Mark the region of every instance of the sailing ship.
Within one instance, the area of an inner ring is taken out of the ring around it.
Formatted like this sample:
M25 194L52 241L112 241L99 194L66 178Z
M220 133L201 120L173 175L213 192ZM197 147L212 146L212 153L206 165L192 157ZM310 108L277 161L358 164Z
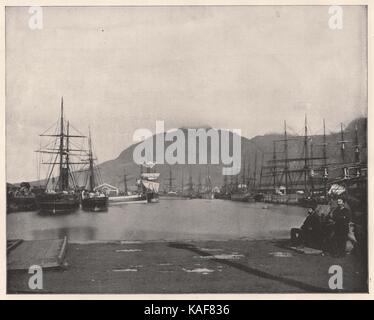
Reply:
M366 217L368 201L367 186L367 159L361 155L361 150L364 146L359 143L359 134L358 125L356 121L354 128L353 145L353 156L349 157L346 150L346 144L350 142L345 139L345 132L343 128L343 124L341 124L340 141L338 142L340 145L340 159L341 163L330 165L330 171L332 172L338 170L339 173L334 175L335 177L329 179L326 190L329 197L334 197L334 195L343 196L351 209L361 221L358 222L364 226Z
M189 199L196 199L198 196L196 190L195 192L194 185L192 175L192 168L190 164L189 171L189 176L186 193L185 192L185 197Z
M304 134L301 136L288 137L287 124L284 120L284 135L283 139L277 139L273 141L273 149L271 159L267 161L266 165L262 164L260 176L260 183L257 192L257 197L263 197L264 202L291 204L311 205L311 202L325 203L326 199L323 193L323 189L326 188L327 176L326 136L324 131L322 147L324 151L322 156L316 156L313 151L315 146L308 132L307 116L305 114L304 129ZM295 141L302 144L302 152L300 156L289 156L289 141L295 140Z
M241 183L239 183L239 178L237 175L236 178L235 187L232 192L229 198L233 201L249 202L253 200L253 198L250 192L250 185L252 181L252 179L250 176L250 166L248 161L248 165L247 176L246 173L246 160L244 157L242 169ZM257 153L256 156L257 158Z
M73 134L69 133L70 127L69 121L64 120L64 113L63 98L61 98L61 112L57 127L54 133L47 133L49 130L39 136L44 137L49 137L53 138L52 143L48 143L45 148L36 151L40 153L51 155L51 160L47 162L42 162L42 164L50 165L47 177L44 190L36 195L36 201L40 211L52 213L65 212L73 211L79 208L80 202L80 198L72 165L77 164L84 164L84 162L78 160L74 161L70 157L79 156L83 150L70 148L71 143L70 139L81 138L86 138L86 136L79 134ZM53 177L53 173L58 167L58 176L57 180Z
M155 172L154 167L155 167L155 163L149 162L145 164L145 166L147 168L147 172L141 174L139 184L141 189L141 193L145 195L148 203L158 203L159 201L159 185L158 179L160 175L160 173Z
M167 189L165 189L163 193L159 195L160 199L165 200L181 200L185 199L182 192L177 191L175 187L174 186L173 182L175 179L173 176L171 167L169 164L169 175L167 179L166 179L168 183Z
M215 193L215 199L229 200L231 199L231 195L230 190L228 183L228 179L227 175L224 175L223 178L223 184L220 189L219 192Z
M94 158L92 148L91 132L89 129L89 134L88 143L89 147L88 158L89 165L87 178L88 182L88 189L82 191L81 197L81 201L82 209L90 211L99 211L106 210L108 205L108 197L102 192L96 189L98 180L101 180L100 175L97 169L94 165Z
M355 126L354 147L354 159L349 159L346 149L346 144L350 141L346 141L342 123L341 125L340 140L340 161L337 163L328 162L326 128L324 119L323 122L323 135L314 137L317 142L321 139L321 143L315 143L309 134L308 129L307 117L305 115L304 130L304 135L288 137L286 121L284 123L284 139L273 140L273 149L271 159L261 166L260 181L258 188L256 188L257 195L263 197L264 202L280 203L300 205L307 207L314 207L319 204L327 204L331 198L334 187L344 190L346 197L353 197L360 200L355 202L367 203L365 198L367 185L367 164L360 159L360 148L357 125ZM289 155L289 140L296 140L296 143L302 143L302 151L301 155L295 157ZM318 150L316 155L316 147L322 147L322 150Z

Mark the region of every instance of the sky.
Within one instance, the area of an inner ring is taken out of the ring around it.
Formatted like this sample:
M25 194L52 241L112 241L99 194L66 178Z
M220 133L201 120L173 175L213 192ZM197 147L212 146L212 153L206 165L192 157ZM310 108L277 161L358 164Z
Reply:
M7 182L16 182L37 179L37 158L35 153L40 143L39 134L59 119L60 101L63 95L66 118L79 130L86 133L90 125L99 162L116 158L121 151L133 143L133 132L139 128L147 128L154 132L156 120L164 120L166 128L211 126L217 128L241 129L243 136L250 137L271 132L282 132L285 119L291 133L301 133L306 113L311 133L321 133L323 117L329 131L337 131L341 122L347 124L355 118L367 115L367 57L366 8L358 6L343 6L343 30L331 30L328 23L330 16L328 6L183 6L166 7L43 7L43 29L32 30L29 26L29 7L6 7L6 142Z

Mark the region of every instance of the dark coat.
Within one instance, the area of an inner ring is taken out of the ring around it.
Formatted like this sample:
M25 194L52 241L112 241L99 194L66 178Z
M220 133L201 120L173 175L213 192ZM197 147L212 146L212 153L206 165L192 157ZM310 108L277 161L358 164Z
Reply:
M342 208L338 207L333 210L332 215L332 219L335 223L335 234L338 236L345 236L348 234L349 228L349 223L351 220L351 215L350 211L346 208Z

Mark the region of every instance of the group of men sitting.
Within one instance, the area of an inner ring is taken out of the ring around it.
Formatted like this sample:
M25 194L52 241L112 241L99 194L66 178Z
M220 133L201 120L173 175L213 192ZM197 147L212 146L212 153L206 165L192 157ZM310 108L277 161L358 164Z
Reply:
M308 215L303 224L300 228L295 228L291 229L291 241L293 245L303 245L308 247L320 249L327 253L337 257L342 257L353 250L357 242L352 221L351 211L346 207L343 199L338 199L336 208L332 209L328 214L321 214L313 208L308 208Z

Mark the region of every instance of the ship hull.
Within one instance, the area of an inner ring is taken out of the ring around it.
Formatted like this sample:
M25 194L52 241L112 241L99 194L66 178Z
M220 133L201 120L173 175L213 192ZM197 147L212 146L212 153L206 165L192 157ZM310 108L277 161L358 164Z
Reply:
M227 200L231 200L231 196L230 194L226 194L216 193L215 195L215 199Z
M212 200L214 199L214 194L212 193L205 193L201 194L201 199L205 199Z
M30 211L35 210L37 209L37 205L36 201L35 196L28 196L30 197L24 196L26 197L13 197L9 199L8 198L7 206L7 210L8 212L21 211Z
M167 195L161 195L160 194L159 199L164 200L185 200L189 198L177 195L175 196Z
M88 198L82 199L81 203L82 207L83 210L92 211L103 211L107 209L108 205L108 197L91 197L93 198Z
M263 201L264 199L264 195L261 193L256 193L254 196L254 201L259 202Z
M146 195L133 195L129 196L123 196L109 197L109 204L113 205L120 204L138 204L147 203L147 199Z
M77 210L79 207L80 202L78 196L74 194L68 194L58 193L54 194L43 194L38 196L36 200L37 201L37 205L40 211L49 213L70 212Z
M246 193L240 193L236 194L231 194L231 199L232 201L249 202L253 202L254 200L251 196L250 194Z

